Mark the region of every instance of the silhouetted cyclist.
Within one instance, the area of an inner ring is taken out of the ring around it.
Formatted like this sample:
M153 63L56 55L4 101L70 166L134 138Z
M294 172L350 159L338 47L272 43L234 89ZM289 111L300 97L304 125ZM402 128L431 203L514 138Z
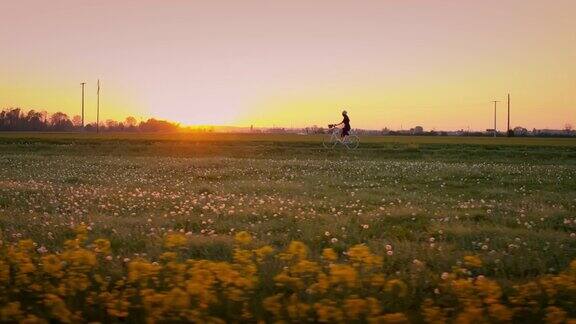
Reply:
M349 131L351 130L350 124L350 120L347 114L347 111L345 110L342 111L343 121L338 124L333 124L328 126L335 127L340 125L344 125L341 132L341 139L344 139L344 137L349 135Z

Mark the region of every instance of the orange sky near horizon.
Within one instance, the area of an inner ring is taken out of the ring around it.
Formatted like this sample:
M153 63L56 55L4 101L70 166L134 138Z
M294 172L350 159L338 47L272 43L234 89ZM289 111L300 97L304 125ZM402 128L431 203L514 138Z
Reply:
M0 108L21 107L65 112L72 116L80 113L80 82L87 81L86 96L87 121L94 121L96 80L102 79L102 120L130 115L140 118L156 117L176 121L186 125L293 126L323 125L340 121L340 111L345 107L350 113L353 128L408 128L420 125L427 129L484 129L492 127L492 100L499 100L498 129L506 128L505 100L508 92L512 95L512 126L521 125L528 128L562 128L567 123L576 124L576 0L507 0L463 1L441 0L346 0L239 1L235 0L186 1L182 0L53 0L0 1Z

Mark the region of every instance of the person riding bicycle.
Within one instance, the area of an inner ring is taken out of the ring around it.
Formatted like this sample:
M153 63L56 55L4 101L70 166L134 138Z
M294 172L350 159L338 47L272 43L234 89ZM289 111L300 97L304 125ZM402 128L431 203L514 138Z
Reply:
M340 125L344 125L341 132L341 139L344 139L346 135L347 136L349 135L349 131L351 130L350 124L350 120L347 114L347 111L345 110L342 111L343 120L339 124L335 124L329 125L331 129L331 127L335 127Z

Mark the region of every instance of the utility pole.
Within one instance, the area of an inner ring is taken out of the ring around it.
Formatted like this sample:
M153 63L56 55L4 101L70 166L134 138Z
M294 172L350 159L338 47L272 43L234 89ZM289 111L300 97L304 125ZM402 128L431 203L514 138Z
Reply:
M100 81L98 78L97 85L97 121L96 130L98 134L99 132L99 117L100 107L99 103L100 89Z
M508 116L507 127L507 136L510 137L512 136L512 132L510 126L510 94L508 94L507 99Z
M497 110L497 103L500 102L495 100L493 101L494 103L494 137L498 136L497 135L497 114L496 116Z
M81 115L82 122L82 126L81 131L84 131L84 97L85 82L82 82L81 84L82 92Z

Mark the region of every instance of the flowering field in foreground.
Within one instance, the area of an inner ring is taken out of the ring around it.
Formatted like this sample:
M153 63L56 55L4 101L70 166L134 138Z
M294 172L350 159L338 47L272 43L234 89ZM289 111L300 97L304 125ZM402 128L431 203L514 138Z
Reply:
M88 242L86 226L76 228L76 237L66 241L60 254L38 253L34 241L26 240L2 248L0 255L0 315L2 321L43 322L46 318L66 322L101 321L183 321L204 322L249 321L336 322L405 323L411 320L439 323L452 319L460 323L483 322L504 322L541 319L549 323L575 322L574 311L576 296L576 259L559 275L545 275L533 278L529 282L517 284L506 291L495 281L482 275L483 260L477 255L468 255L457 265L439 275L429 271L420 263L414 262L412 278L404 280L383 270L384 257L374 254L365 244L354 245L341 254L330 248L324 248L320 257L310 258L309 248L300 241L292 241L285 249L278 251L268 245L256 246L247 232L236 233L232 261L214 261L202 259L184 259L178 252L188 246L186 234L176 233L167 234L164 241L165 250L155 262L142 258L124 261L121 272L114 276L110 271L110 241L103 239ZM434 288L434 297L420 295L418 283L426 276ZM421 305L416 309L410 308L415 299Z
M30 139L0 145L0 321L121 322L259 322L515 322L519 321L561 323L576 318L576 148L560 146L485 146L473 144L372 144L354 152L319 150L312 140L301 144L296 141L186 142L147 139L137 144L124 140L71 139L57 141Z

